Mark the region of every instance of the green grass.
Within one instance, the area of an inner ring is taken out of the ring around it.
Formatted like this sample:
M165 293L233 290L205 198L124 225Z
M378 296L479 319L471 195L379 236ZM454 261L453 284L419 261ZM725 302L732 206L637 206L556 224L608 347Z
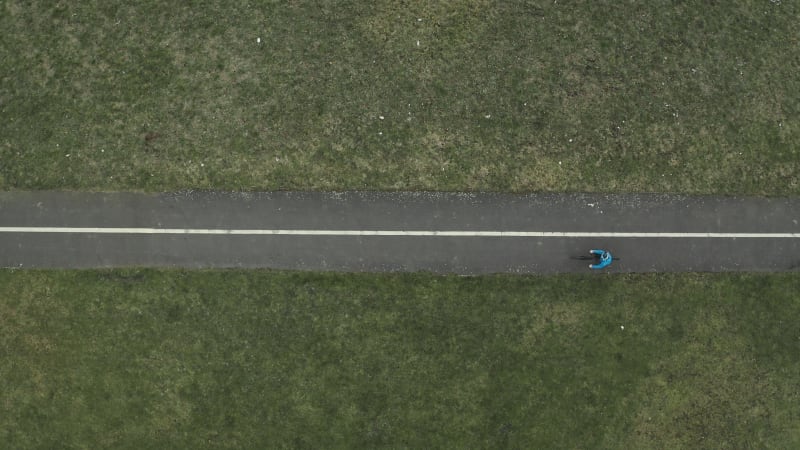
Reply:
M6 0L0 8L0 189L172 190L186 188L245 189L389 189L731 193L799 195L800 184L800 3L792 1L738 0L714 2L507 1L495 2L473 0L382 2L351 1L223 2L107 1L62 2Z
M796 319L800 314L798 275L662 275L462 278L421 275L358 275L220 271L30 271L0 270L0 446L7 448L388 448L797 448L800 444L800 340Z

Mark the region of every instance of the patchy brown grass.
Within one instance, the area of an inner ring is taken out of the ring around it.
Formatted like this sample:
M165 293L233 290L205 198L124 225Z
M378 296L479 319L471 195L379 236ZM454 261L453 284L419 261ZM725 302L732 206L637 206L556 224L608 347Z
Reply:
M132 441L138 445L200 448L286 446L359 448L409 447L612 448L686 448L721 447L795 448L799 441L797 375L800 371L797 328L791 319L800 313L798 275L687 274L604 277L444 277L428 275L311 274L256 271L6 271L0 272L0 375L5 384L0 393L0 437L8 447L116 447Z
M795 195L800 191L800 101L799 6L794 2L740 0L709 5L653 2L633 5L588 1L532 5L527 2L454 1L371 4L355 1L294 2L285 4L214 5L192 8L161 2L82 2L80 6L38 1L23 3L11 0L2 4L0 54L0 188L140 190L199 188L259 190L284 189L385 189L555 191L653 191Z

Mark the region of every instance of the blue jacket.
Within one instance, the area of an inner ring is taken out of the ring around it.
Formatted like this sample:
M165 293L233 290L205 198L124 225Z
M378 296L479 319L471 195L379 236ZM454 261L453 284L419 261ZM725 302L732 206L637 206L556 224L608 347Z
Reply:
M613 258L610 252L603 250L596 249L592 249L589 253L600 256L600 262L597 264L591 264L590 267L592 269L602 269L608 266L613 262Z

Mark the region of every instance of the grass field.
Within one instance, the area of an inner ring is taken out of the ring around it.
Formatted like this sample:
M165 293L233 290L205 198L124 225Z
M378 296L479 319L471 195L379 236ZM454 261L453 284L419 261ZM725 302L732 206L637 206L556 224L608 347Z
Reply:
M0 189L150 190L203 189L590 191L800 195L800 3L784 0L683 2L474 0L378 2L354 1L227 2L103 1L64 2L0 0ZM1 271L0 276L0 448L51 448L800 448L800 335L798 329L800 278L796 275L654 275L460 278L423 275L356 275L237 271Z
M193 188L260 190L289 189L363 189L735 193L797 195L800 191L800 6L796 1L740 0L717 2L503 1L468 0L383 2L348 1L230 2L99 1L69 2L5 0L0 7L0 189L167 190Z
M797 448L800 444L800 336L795 318L800 314L800 279L795 275L661 275L467 278L418 275L356 275L219 271L26 271L0 270L0 446L7 448L399 448Z

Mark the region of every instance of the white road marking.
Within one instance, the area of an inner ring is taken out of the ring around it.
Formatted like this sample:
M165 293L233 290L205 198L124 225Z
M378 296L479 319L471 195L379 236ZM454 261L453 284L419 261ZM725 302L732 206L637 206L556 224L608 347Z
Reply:
M610 238L785 238L800 238L800 233L731 233L709 232L571 232L549 231L473 231L429 230L345 230L281 229L194 229L172 228L124 228L102 227L0 227L0 233L46 233L91 234L174 235L278 235L301 236L365 236L448 237L537 237Z

